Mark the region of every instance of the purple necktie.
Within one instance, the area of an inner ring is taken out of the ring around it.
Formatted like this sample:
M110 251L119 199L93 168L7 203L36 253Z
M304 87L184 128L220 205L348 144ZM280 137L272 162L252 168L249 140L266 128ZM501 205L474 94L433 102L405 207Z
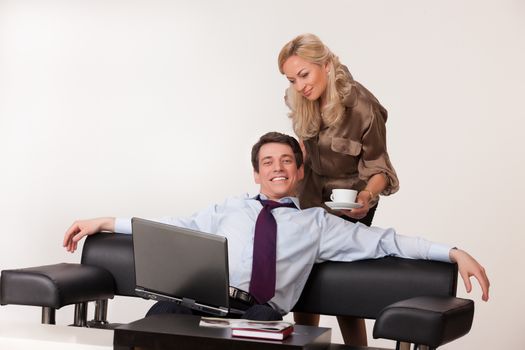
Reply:
M275 293L276 273L276 254L277 226L276 221L271 211L276 208L281 207L289 207L296 208L295 203L283 203L267 200L262 200L258 198L263 206L258 216L255 227L253 253L252 272L249 290L250 294L261 304L265 303L273 297Z

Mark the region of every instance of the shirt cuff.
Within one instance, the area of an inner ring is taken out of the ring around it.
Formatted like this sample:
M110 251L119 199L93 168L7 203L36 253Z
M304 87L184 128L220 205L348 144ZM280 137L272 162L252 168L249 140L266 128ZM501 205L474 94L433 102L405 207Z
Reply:
M116 218L115 221L115 225L114 232L119 233L128 234L132 234L131 218Z
M430 247L429 251L428 252L428 259L430 260L446 262L452 262L449 255L450 251L453 247L449 245L445 244L437 243L433 243Z

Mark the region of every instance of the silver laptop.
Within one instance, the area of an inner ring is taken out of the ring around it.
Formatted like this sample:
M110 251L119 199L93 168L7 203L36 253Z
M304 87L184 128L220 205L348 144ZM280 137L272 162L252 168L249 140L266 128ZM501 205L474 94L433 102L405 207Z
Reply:
M135 291L139 296L150 299L176 302L192 309L219 316L227 316L229 309L229 285L228 252L227 241L225 237L214 235L138 218L132 218L132 225L136 286Z

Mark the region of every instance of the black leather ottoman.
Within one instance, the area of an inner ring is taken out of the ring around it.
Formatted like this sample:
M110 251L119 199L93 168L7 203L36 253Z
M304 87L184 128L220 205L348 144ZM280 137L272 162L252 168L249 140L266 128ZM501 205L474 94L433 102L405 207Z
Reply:
M439 297L425 296L404 300L385 307L380 313L375 323L373 333L374 338L383 338L395 340L399 342L405 342L428 346L433 349L458 338L469 332L472 325L474 310L474 304L472 300L450 297Z
M42 323L55 324L55 310L67 305L75 304L75 315L74 326L86 326L87 302L97 300L106 300L114 297L115 284L113 276L105 269L98 267L79 264L62 263L52 265L10 270L3 270L0 277L0 305L10 304L40 306L43 308L42 315Z

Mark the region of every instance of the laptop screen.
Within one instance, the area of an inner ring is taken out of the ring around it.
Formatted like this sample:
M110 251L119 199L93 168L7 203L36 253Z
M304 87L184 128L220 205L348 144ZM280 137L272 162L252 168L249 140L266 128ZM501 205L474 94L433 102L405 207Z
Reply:
M189 307L214 314L226 314L229 304L229 278L227 241L225 237L210 234L138 218L132 218L132 224L133 242L137 293L146 298L179 302ZM212 310L207 310L207 306L211 306Z

